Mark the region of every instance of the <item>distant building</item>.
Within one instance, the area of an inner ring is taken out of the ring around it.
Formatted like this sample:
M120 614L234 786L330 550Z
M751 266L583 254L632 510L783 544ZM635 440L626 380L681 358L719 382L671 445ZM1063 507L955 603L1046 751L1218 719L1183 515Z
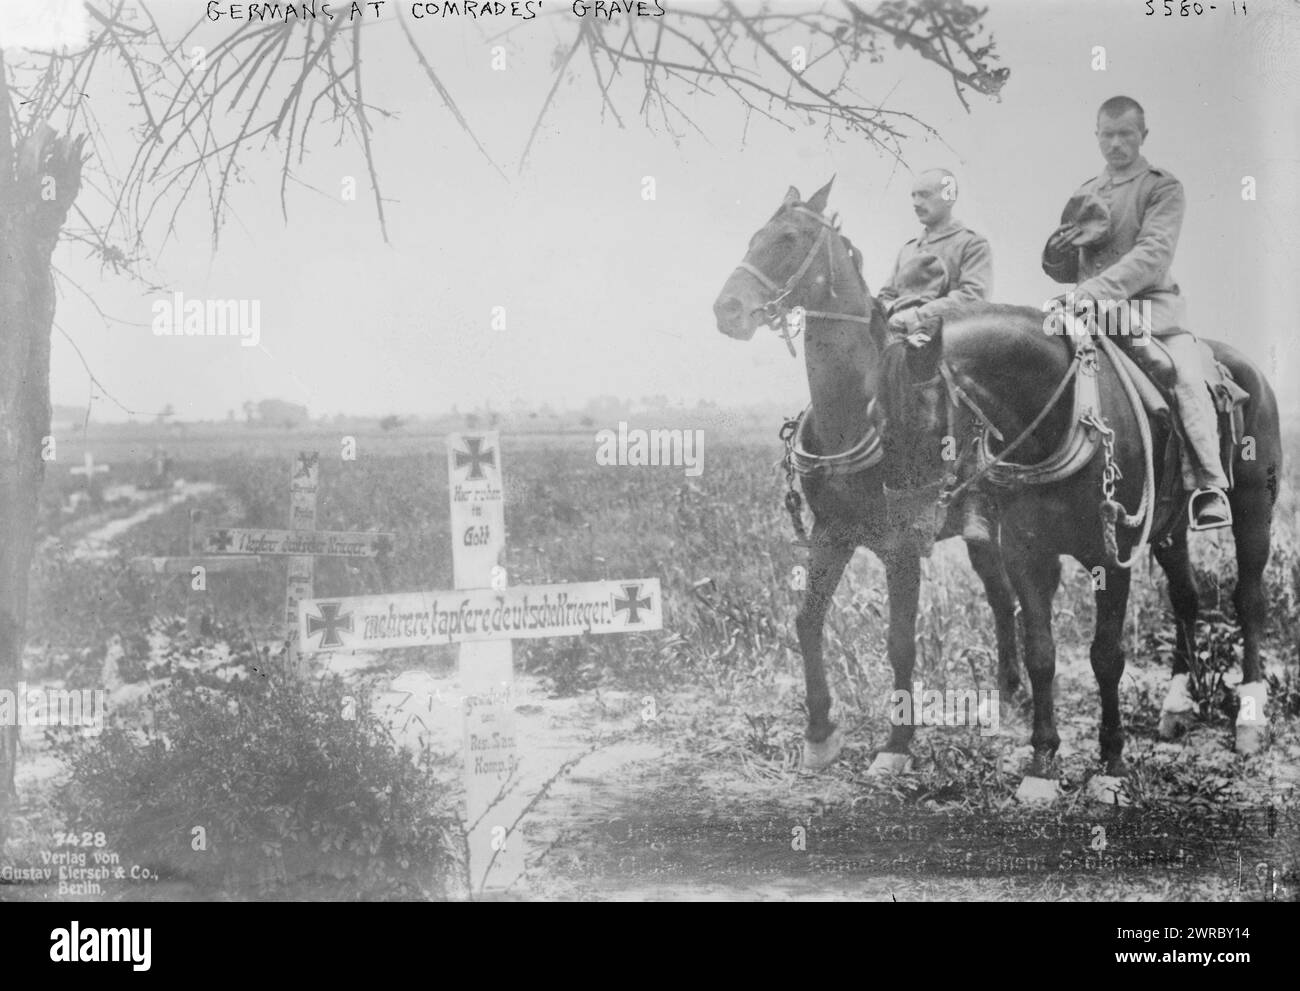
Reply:
M256 424L260 426L290 429L301 427L309 424L309 414L306 406L276 399L261 400L256 405Z

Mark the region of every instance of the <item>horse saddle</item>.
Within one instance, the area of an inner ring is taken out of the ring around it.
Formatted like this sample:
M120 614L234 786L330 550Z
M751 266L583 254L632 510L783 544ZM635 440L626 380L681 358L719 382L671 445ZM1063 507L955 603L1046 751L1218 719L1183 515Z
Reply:
M1151 337L1145 353L1145 369L1133 360L1121 347L1107 349L1108 355L1122 363L1136 387L1146 412L1153 417L1168 417L1174 425L1166 458L1174 456L1172 476L1178 477L1182 450L1186 443L1178 417L1172 413L1177 407L1173 391L1175 373L1173 362L1159 338ZM1197 340L1206 386L1209 391L1217 414L1220 460L1231 489L1234 484L1234 466L1236 450L1244 435L1244 407L1250 396L1235 380L1227 366L1217 360L1208 344Z
M1172 389L1174 366L1170 356L1154 337L1147 356L1152 375L1141 369L1122 349L1108 341L1103 348L1089 335L1069 327L1063 336L1076 359L1080 359L1082 372L1073 378L1070 427L1054 451L1043 460L1030 465L1000 459L989 448L991 434L1002 440L986 421L986 434L975 447L975 468L986 473L992 484L1004 487L1047 484L1070 478L1091 461L1100 443L1098 427L1101 414L1098 362L1101 354L1121 365L1116 374L1127 373L1148 416L1170 420L1174 425L1164 456L1166 491L1160 494L1160 501L1171 505L1182 499L1181 460L1185 442L1173 411L1177 408ZM1231 488L1236 448L1243 436L1244 404L1250 395L1235 382L1229 370L1216 359L1206 343L1199 341L1206 378L1218 415L1221 460ZM957 402L966 399L963 391L955 380L947 383Z

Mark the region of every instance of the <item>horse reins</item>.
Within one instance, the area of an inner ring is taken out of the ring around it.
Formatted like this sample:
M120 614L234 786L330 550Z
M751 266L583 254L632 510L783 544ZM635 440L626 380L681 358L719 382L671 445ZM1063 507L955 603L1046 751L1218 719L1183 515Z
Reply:
M985 478L1000 465L1038 429L1063 397L1069 385L1076 376L1083 361L1084 349L1080 348L1073 357L1070 366L1041 410L1031 423L1009 444L994 457L959 485L944 492L940 498L942 504L947 505L964 491ZM955 408L958 399L962 400L990 432L1002 439L989 418L956 382L951 370L945 362L940 362L940 370Z

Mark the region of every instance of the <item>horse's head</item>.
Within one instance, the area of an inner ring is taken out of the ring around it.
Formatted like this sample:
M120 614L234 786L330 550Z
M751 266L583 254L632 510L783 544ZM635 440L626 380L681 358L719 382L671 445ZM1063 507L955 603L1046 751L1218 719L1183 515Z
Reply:
M834 178L803 204L799 191L792 185L775 214L751 239L747 253L725 283L713 306L719 332L740 340L750 340L761 325L773 326L795 305L805 305L817 289L826 285L829 276L816 264L819 246L830 236L839 237L823 215Z

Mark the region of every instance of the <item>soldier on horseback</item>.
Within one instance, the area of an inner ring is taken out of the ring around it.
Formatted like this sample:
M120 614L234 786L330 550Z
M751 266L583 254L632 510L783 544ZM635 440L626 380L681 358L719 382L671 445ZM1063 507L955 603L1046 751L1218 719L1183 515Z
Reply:
M907 241L899 253L892 275L877 297L895 330L910 334L928 317L948 314L963 303L983 301L990 297L992 282L992 256L989 241L952 218L957 193L955 177L947 169L931 169L920 174L912 189L913 209L924 228L920 235Z
M883 308L893 331L911 335L928 319L948 316L965 303L988 301L992 286L992 253L988 240L951 217L957 197L956 179L948 169L930 169L920 174L912 188L913 209L924 228L922 234L906 242L899 253L891 276L876 299ZM992 538L989 520L993 508L988 496L976 487L960 499L964 539L986 542Z
M1198 530L1226 525L1232 520L1225 491L1229 484L1220 463L1215 413L1206 384L1198 339L1183 328L1185 305L1170 269L1186 205L1181 183L1167 171L1150 165L1139 152L1147 133L1142 106L1127 96L1116 96L1099 107L1096 136L1107 166L1103 173L1085 182L1067 204L1060 226L1051 234L1042 254L1042 269L1056 282L1075 282L1075 309L1097 314L1103 306L1127 306L1131 300L1149 301L1150 324L1138 336L1119 336L1114 339L1143 370L1159 378L1159 351L1167 353L1173 368L1173 390L1187 446L1183 467L1184 486L1193 493L1189 512Z

